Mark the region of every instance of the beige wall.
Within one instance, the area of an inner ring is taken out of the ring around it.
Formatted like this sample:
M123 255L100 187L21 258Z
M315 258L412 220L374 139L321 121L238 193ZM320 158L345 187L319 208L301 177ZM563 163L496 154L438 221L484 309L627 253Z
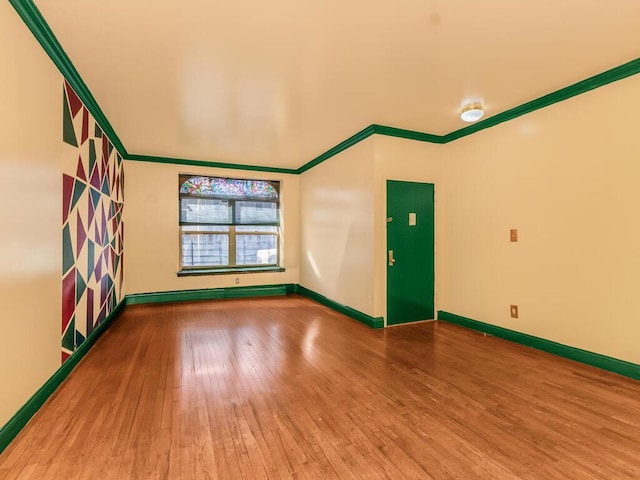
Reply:
M436 190L436 308L634 363L639 363L640 313L640 222L635 221L640 200L640 144L635 141L637 122L627 107L640 101L640 75L607 86L446 145L436 145L382 136L373 136L301 175L301 284L332 299L373 316L386 315L386 179L433 182ZM509 318L509 304L520 306L520 319ZM510 228L519 228L520 242L509 243Z
M301 175L301 284L333 300L375 317L386 317L386 180L417 181L436 184L436 249L441 242L439 231L442 204L438 201L439 184L442 180L442 146L390 137L376 135L361 142ZM436 300L439 282L436 278Z
M238 286L234 279L239 278L239 286L295 283L299 283L299 219L298 176L258 172L129 161L125 161L125 281L127 294ZM179 173L225 176L229 177L277 180L281 181L281 201L284 251L282 260L285 272L230 275L226 274L182 277L176 276L179 268L178 183Z
M637 140L640 123L630 107L640 105L640 76L634 76L446 145L444 171L446 189L440 189L439 199L445 203L444 227L446 251L438 267L448 273L439 287L441 309L475 319L640 364L640 224L638 213L640 202L640 144ZM509 304L519 304L520 319L509 318ZM509 243L510 228L519 228L520 242Z
M374 142L371 137L311 169L301 175L300 201L301 215L300 284L337 302L369 315L374 314Z
M3 224L0 231L0 298L2 313L0 324L0 427L35 393L60 365L61 293L61 223L62 185L60 164L62 155L62 78L45 53L7 1L0 4L0 152L0 213Z

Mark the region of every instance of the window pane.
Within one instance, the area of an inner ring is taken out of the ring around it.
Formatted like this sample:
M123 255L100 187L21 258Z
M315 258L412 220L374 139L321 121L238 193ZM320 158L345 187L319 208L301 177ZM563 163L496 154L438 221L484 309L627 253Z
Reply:
M257 232L274 233L278 233L278 227L274 226L267 226L251 225L249 226L244 225L240 226L236 226L236 232Z
M236 201L236 224L278 224L278 211L276 203L266 202Z
M183 198L180 199L181 205L181 221L193 223L221 223L226 224L231 223L232 208L227 200L200 198Z
M236 237L236 265L273 265L277 264L277 235L242 235L238 234Z
M226 234L188 234L182 233L182 250L181 254L183 267L225 266L229 264L229 236Z
M229 232L229 226L209 225L183 225L180 229L184 232Z

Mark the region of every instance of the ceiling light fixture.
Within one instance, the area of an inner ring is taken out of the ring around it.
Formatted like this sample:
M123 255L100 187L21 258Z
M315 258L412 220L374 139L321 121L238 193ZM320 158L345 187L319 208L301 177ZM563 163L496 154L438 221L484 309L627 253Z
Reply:
M483 107L481 103L471 103L464 106L461 111L460 116L461 119L466 122L473 122L477 121L483 117L484 113Z

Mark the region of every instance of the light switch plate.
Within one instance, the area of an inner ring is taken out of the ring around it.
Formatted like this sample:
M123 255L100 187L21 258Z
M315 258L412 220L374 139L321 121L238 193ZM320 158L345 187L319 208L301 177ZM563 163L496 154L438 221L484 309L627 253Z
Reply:
M518 242L518 230L516 229L511 229L510 232L510 241L513 242Z
M416 213L412 213L409 213L409 226L416 226L417 224L417 220Z

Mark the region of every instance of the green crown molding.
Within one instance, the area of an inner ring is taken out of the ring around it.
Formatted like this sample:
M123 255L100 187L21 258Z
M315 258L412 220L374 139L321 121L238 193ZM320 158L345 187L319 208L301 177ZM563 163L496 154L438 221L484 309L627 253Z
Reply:
M635 364L578 348L569 346L541 338L472 319L444 311L438 311L438 321L444 321L455 324L504 339L582 363L631 378L640 380L640 365Z
M298 175L310 169L347 149L374 134L375 132L374 125L370 125L322 154L302 166L295 171Z
M8 0L56 66L81 100L113 144L116 149L123 157L127 155L127 151L90 91L42 15L32 0Z
M443 135L438 135L386 126L373 124L365 128L297 169L250 165L134 154L129 154L83 80L32 0L8 0L44 49L123 157L127 160L171 164L178 164L264 172L291 174L301 174L356 144L374 134L389 136L437 144L445 144L565 100L616 81L640 73L640 58L636 59L523 104L486 118L486 119Z
M439 144L447 143L446 136L432 134L415 131L380 125L372 125L374 133L382 135L408 139L430 143Z
M616 67L518 106L489 117L484 120L451 132L445 135L439 135L375 124L370 125L297 169L291 169L262 167L201 161L175 159L137 155L129 155L127 160L134 160L164 163L177 163L190 165L213 166L224 168L241 169L282 173L301 174L342 152L374 134L413 140L436 144L446 144L475 133L582 94L614 82L640 73L640 58Z
M447 143L527 114L573 97L636 74L640 73L640 58L631 61L558 90L518 106L492 116L486 119L447 134L443 138L443 143Z
M172 164L193 165L198 166L257 171L290 174L298 175L310 169L347 149L378 132L375 130L380 129L384 131L397 132L396 136L415 139L422 139L436 136L421 133L374 125L370 125L302 166L296 169L239 164L235 164L198 160L131 154L126 155L125 160Z
M250 165L209 161L186 159L182 159L167 157L161 157L145 155L129 154L123 159L132 161L186 165L197 166L242 170L290 174L299 174L297 169Z

